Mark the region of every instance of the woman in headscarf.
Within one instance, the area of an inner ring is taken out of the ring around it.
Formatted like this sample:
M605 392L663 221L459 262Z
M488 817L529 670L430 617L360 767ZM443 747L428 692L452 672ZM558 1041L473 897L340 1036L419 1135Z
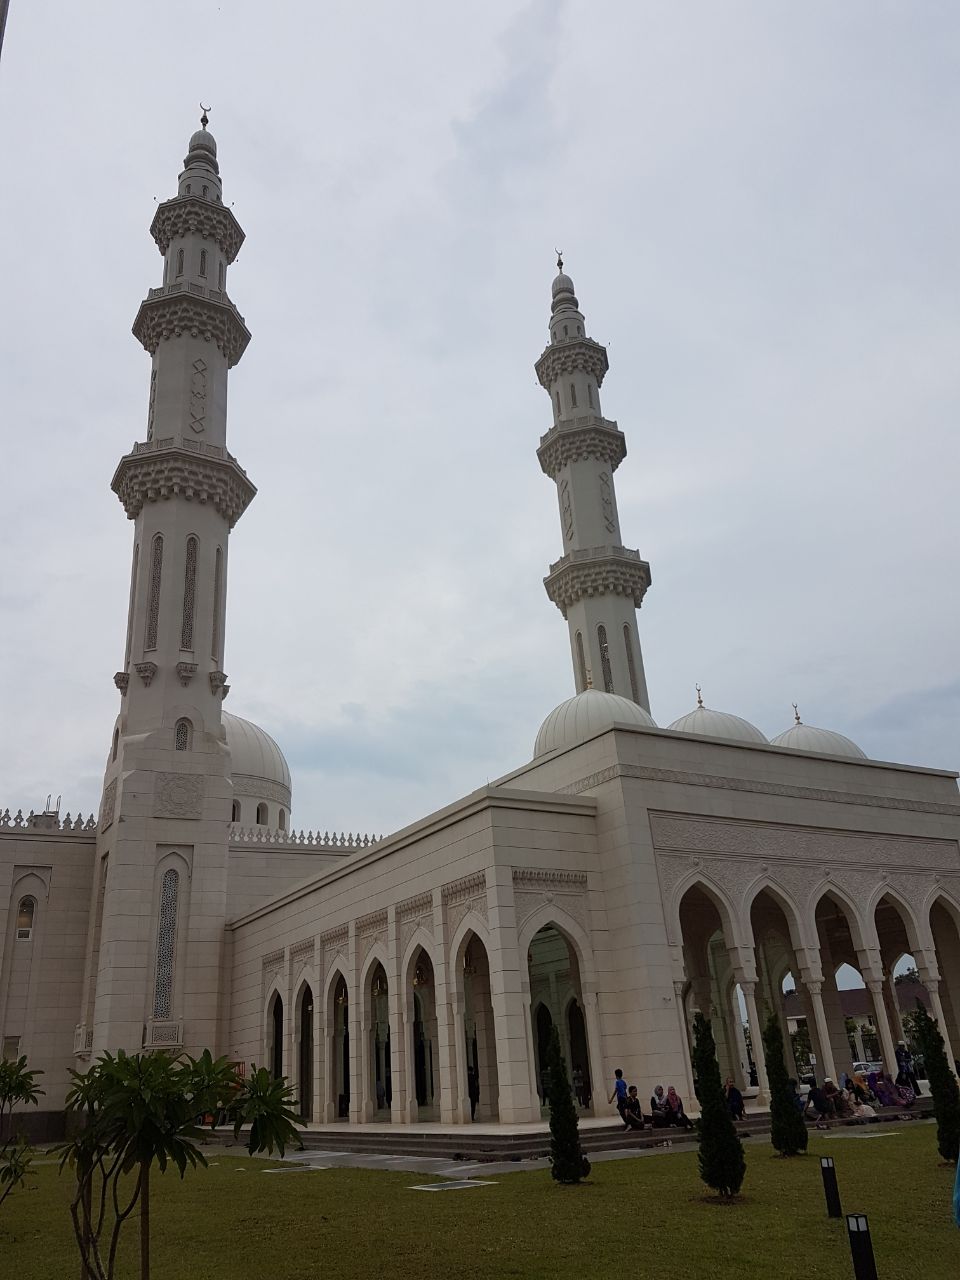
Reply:
M688 1128L692 1127L692 1121L685 1115L683 1104L674 1086L670 1085L668 1088L665 1100L665 1111L668 1118L668 1123L679 1127Z

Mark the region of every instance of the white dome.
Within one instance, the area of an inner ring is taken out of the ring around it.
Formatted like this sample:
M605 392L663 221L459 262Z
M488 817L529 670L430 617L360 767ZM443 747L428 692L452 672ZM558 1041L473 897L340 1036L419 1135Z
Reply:
M534 749L534 759L556 750L574 745L617 723L655 729L657 725L647 711L627 698L593 689L588 689L556 707L545 720L538 733Z
M669 730L689 734L694 734L733 741L766 744L767 740L760 730L744 719L735 715L714 710L701 705L668 726Z
M823 755L844 756L860 759L868 759L864 751L849 738L837 732L818 728L798 722L771 740L771 745Z
M258 783L268 783L266 787L244 789L249 794L263 794L263 798L276 800L290 806L291 780L289 769L280 748L270 735L257 725L224 710L222 720L231 754L235 789L239 790L238 783L240 779L250 779ZM274 794L274 788L279 788L280 794Z

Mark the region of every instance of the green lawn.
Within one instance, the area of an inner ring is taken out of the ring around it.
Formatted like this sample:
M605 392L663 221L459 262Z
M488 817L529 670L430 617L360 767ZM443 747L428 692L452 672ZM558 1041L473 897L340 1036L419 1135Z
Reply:
M742 1203L726 1206L705 1203L693 1151L595 1165L589 1182L576 1189L555 1186L547 1170L496 1175L498 1186L433 1194L409 1190L422 1176L361 1170L332 1170L268 1175L262 1162L210 1153L217 1166L190 1174L182 1184L174 1174L153 1180L154 1280L311 1280L390 1276L440 1280L520 1276L546 1280L657 1277L666 1280L736 1277L740 1280L852 1280L844 1223L826 1219L817 1154L835 1156L845 1208L869 1213L881 1280L956 1280L960 1273L960 1233L950 1219L954 1170L940 1166L931 1125L882 1126L883 1137L815 1138L808 1156L788 1161L777 1158L764 1140L747 1140L748 1168ZM35 1189L17 1194L0 1211L0 1276L28 1280L73 1280L79 1272L68 1219L69 1181L47 1165L36 1170ZM136 1277L135 1241L131 1239L124 1276Z

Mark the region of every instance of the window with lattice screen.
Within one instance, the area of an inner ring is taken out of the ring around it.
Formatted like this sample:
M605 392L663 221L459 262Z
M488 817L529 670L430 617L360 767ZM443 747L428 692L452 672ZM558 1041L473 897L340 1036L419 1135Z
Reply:
M157 943L155 993L153 1013L154 1019L167 1019L171 1017L179 887L179 874L176 869L170 868L164 873L161 885L161 891Z
M601 623L597 630L597 634L604 688L606 692L613 694L614 690L606 627Z

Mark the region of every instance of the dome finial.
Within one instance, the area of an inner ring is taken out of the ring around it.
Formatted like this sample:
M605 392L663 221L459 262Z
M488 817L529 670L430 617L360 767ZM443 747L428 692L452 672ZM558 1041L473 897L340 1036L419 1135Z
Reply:
M557 254L557 263L558 271L562 273L563 271L563 267L562 250L556 249L555 251Z
M204 105L201 100L200 105L202 114L200 120L202 128L206 129L208 122L209 124L208 113L212 108Z
M798 704L794 702L792 704L795 714L795 723L798 725L802 724L798 709Z
M695 686L697 694L697 703L699 708L702 708L704 706L702 698L702 692L701 687L698 682Z

